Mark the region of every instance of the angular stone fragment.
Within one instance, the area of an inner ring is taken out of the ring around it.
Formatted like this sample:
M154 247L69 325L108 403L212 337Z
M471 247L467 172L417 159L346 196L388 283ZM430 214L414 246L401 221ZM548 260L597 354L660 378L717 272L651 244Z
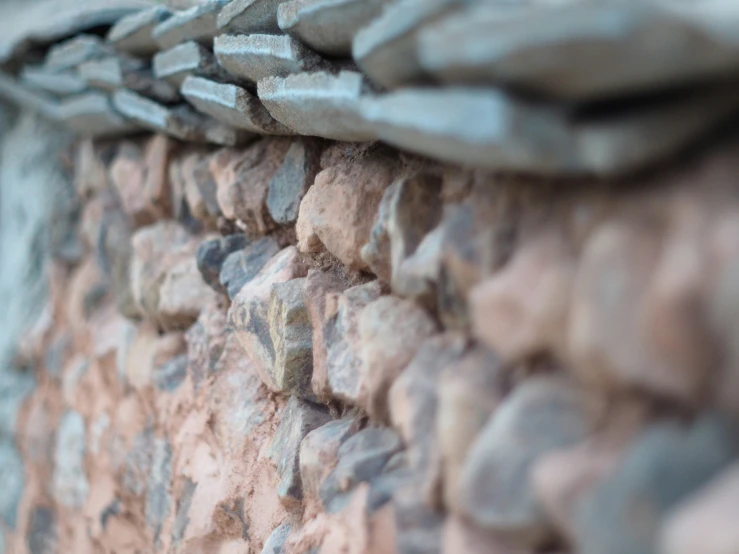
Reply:
M254 34L250 35L223 35L216 38L214 42L214 53L219 62L229 73L238 78L254 83L269 77L282 77L299 72L319 70L327 66L324 61L315 53L287 35L273 35Z
M160 52L154 56L153 61L154 75L159 79L165 79L176 87L181 87L186 77L190 75L200 76L218 80L228 80L228 76L217 63L211 52L196 42L190 41L176 46L168 50Z
M681 95L646 106L639 106L619 113L573 119L558 106L517 100L499 91L469 88L409 89L362 100L361 112L365 120L373 125L379 138L390 144L445 161L486 168L547 174L621 174L650 165L692 143L737 109L736 99L719 88Z
M58 71L72 69L87 61L109 56L114 53L112 48L106 44L97 36L83 34L54 45L50 49L46 57L45 66L48 70Z
M418 57L417 46L418 34L424 27L440 19L465 3L465 0L401 0L389 5L380 16L356 34L353 43L353 56L360 68L374 81L387 88L394 88L420 79L424 76Z
M270 183L267 198L267 207L272 218L278 224L285 225L293 223L297 220L300 203L310 186L312 186L319 168L321 145L314 141L306 140L296 140L291 145L287 152L280 168L274 175Z
M234 34L239 33L243 34L264 33L279 33L279 28L277 22L277 11L279 4L284 0L236 0L229 3L221 12L218 17L218 28L223 32Z
M234 127L261 134L289 135L294 133L273 118L258 98L239 86L231 84L225 84L199 77L187 76L182 84L181 93L198 110Z
M106 37L108 42L112 43L117 50L136 56L150 56L159 50L159 46L152 36L154 28L172 16L172 11L163 6L153 6L120 19L109 30Z
M124 58L117 56L110 56L84 62L78 66L78 72L80 76L90 87L109 92L113 92L121 88L126 88L143 95L165 103L174 103L180 98L177 88L170 83L154 78L149 68L140 60L136 59Z
M57 121L60 119L59 103L52 95L20 84L15 78L0 71L0 95L6 100L40 114L52 120Z
M26 544L27 543L29 554L53 554L57 549L57 531L54 510L44 507L35 507L31 514Z
M158 541L162 526L165 520L170 514L172 501L170 493L170 484L172 469L172 448L167 439L157 437L154 441L150 471L147 480L147 485L145 508L145 516L148 527L153 531L155 541Z
M180 159L179 171L176 175L181 187L182 195L192 217L202 223L207 229L215 229L217 225L217 220L221 213L217 200L217 187L210 168L210 155L195 151Z
M394 381L405 369L425 340L436 333L436 324L430 316L413 302L392 296L384 296L372 302L363 309L359 317L358 329L361 348L361 375L366 387L366 395L361 404L372 418L379 421L388 420L387 395Z
M330 421L330 414L323 407L300 400L293 396L288 401L285 407L280 424L272 440L269 453L269 457L276 466L280 480L277 491L282 502L288 505L293 505L302 501L303 493L300 475L300 444L308 433Z
M321 251L321 245L352 269L362 269L367 267L360 254L361 248L368 240L383 193L396 177L397 164L394 159L378 151L358 161L346 160L319 173L315 180L314 186L309 189L301 203L296 228L300 250L306 252Z
M395 291L400 295L410 298L434 312L438 304L439 290L438 284L440 280L443 237L443 228L439 226L424 237L412 255L400 262L394 277L394 283Z
M351 57L352 41L356 33L379 15L388 0L341 0L337 1L327 0L292 0L281 3L278 9L278 25L283 31L300 40L316 51L329 56L342 57Z
M76 72L69 70L52 71L40 66L25 66L21 73L20 79L21 83L27 86L45 91L59 96L63 96L81 93L85 91L87 87L85 80L80 77Z
M551 534L550 524L535 498L530 475L531 467L538 457L552 450L574 444L586 436L588 429L584 403L577 391L563 379L555 377L535 377L525 381L510 394L491 417L470 450L461 480L460 501L463 515L479 527L514 537L519 541L533 545L547 541Z
M188 359L187 355L183 354L165 362L165 363L155 369L152 380L157 389L164 392L172 392L180 386L187 376Z
M61 504L69 508L80 509L85 503L89 490L89 482L85 473L84 461L87 448L85 422L81 414L73 411L66 411L62 417L58 427L54 461L55 467L52 486L55 499Z
M169 49L181 43L188 41L195 41L207 45L217 35L216 19L221 9L228 4L228 0L207 0L207 1L184 11L177 12L154 28L151 36L161 49Z
M291 530L291 525L284 523L274 529L265 543L263 548L260 554L280 554L283 550L286 542Z
M247 244L243 247L227 254L223 260L218 278L220 285L227 293L232 301L246 283L252 280L270 260L274 256L279 252L279 245L273 237L264 237Z
M276 358L276 350L271 336L268 315L270 294L273 286L278 283L283 283L305 275L307 270L300 260L299 252L294 247L288 247L273 257L250 281L245 284L234 298L229 311L229 320L248 357L253 361L260 376L270 390L279 391L280 386L272 372Z
M378 137L372 126L365 121L360 109L360 99L371 91L361 73L349 71L341 71L335 75L326 72L300 73L283 77L268 77L258 82L258 96L273 117L297 133L345 141L365 141L374 140Z
M228 256L232 253L243 249L252 242L243 234L237 234L224 237L208 240L201 243L196 252L196 256L198 268L205 282L212 288L218 292L227 293L226 288L221 283L219 279L223 264Z
M661 524L667 514L700 489L735 459L737 449L736 438L727 422L715 417L705 416L698 419L688 428L682 428L674 423L657 423L648 428L632 445L609 476L595 487L577 510L575 524L575 542L582 551L609 554L628 552L653 552L657 549ZM634 514L650 514L646 517L634 518Z
M113 108L109 99L105 94L90 92L63 100L58 107L57 113L59 120L69 126L75 131L83 135L95 137L113 137L133 133L139 128L135 123L129 121Z

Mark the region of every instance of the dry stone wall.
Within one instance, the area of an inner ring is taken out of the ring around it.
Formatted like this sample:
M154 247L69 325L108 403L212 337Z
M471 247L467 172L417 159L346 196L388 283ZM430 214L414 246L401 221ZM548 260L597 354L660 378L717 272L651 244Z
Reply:
M3 425L0 430L0 553L439 554L725 554L739 550L739 533L730 518L739 503L739 386L735 329L739 328L739 142L735 133L738 11L729 2L633 2L594 0L503 2L436 0L214 0L174 9L132 0L38 3L26 8L0 39L0 95L81 134L73 144L44 153L72 176L79 219L76 232L51 246L46 306L16 348L13 362L21 371L0 368ZM3 157L23 150L23 142L6 140ZM13 180L0 173L3 196Z

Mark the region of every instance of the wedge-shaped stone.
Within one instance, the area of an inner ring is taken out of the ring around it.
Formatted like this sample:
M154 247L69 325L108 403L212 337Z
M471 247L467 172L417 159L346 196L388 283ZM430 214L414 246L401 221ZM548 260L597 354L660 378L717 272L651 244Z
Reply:
M269 77L282 77L303 71L316 71L327 67L326 62L315 53L287 35L275 35L254 34L250 35L223 35L216 38L214 42L214 52L219 62L228 72L237 77L253 83Z
M18 83L16 79L0 71L0 97L18 105L40 113L49 119L56 120L59 118L59 109L58 101L50 95L29 88Z
M190 41L176 46L171 49L156 55L153 59L154 74L157 78L166 80L179 87L188 75L196 75L221 80L228 80L229 77L216 61L211 52L194 41Z
M232 33L279 33L279 28L277 21L277 10L279 5L283 0L233 0L225 7L218 16L218 26L223 32Z
M376 83L389 88L394 88L420 79L423 75L417 51L417 41L419 32L426 26L438 20L471 0L401 0L388 6L378 18L357 33L354 39L352 52L355 60L362 70Z
M204 142L232 146L245 142L253 137L209 118L196 112L186 105L181 105L174 107L167 107L133 92L126 90L121 90L116 92L113 98L116 109L127 117L145 127L185 141Z
M126 88L164 103L176 103L180 98L177 88L172 84L166 81L155 79L148 67L139 59L116 57L106 57L81 63L77 71L90 87L112 92L122 88Z
M492 89L455 88L439 89L409 89L362 101L362 116L373 124L379 138L395 146L443 160L480 167L548 174L595 174L610 175L628 172L650 165L687 146L736 111L739 106L736 95L728 89L706 90L604 115L577 118L557 106L524 102Z
M260 81L258 85L258 95L273 117L299 134L310 135L345 141L367 141L376 139L375 129L364 120L360 107L360 100L370 91L360 72L341 71L337 76L324 72L314 73L302 73L282 78L270 78Z
M133 55L146 56L151 55L159 50L159 46L152 36L153 29L172 16L172 12L164 6L154 6L122 18L110 29L107 35L107 40L115 45L116 49Z
M352 41L355 34L379 15L388 0L290 0L279 5L278 12L278 24L283 31L297 38L318 52L332 56L351 57Z
M256 133L286 135L293 134L291 130L274 119L257 97L240 87L230 84L225 84L198 77L188 76L183 83L181 90L183 96L198 110L232 126Z
M696 9L683 4L648 2L567 2L534 8L516 5L503 9L498 4L473 7L425 29L419 36L419 57L424 70L446 82L461 83L505 83L564 98L579 100L673 86L677 83L726 74L739 68L739 42L730 30L739 24L739 14L731 2L713 2Z
M86 90L87 86L86 82L74 71L50 71L42 67L36 66L25 66L21 72L20 82L31 88L48 92L58 96L62 96L80 93Z
M127 134L135 131L137 126L123 117L112 107L109 98L103 93L92 92L67 99L61 102L58 109L59 120L68 125L78 133L90 136L113 136Z
M96 59L109 56L113 54L112 48L103 42L99 37L92 35L80 35L51 47L46 57L45 66L47 69L56 71L75 68L80 64L89 60Z
M206 2L175 14L157 26L152 33L153 38L162 49L170 49L180 43L193 40L208 45L217 33L216 19L219 13L224 6L228 4L229 0L209 0Z

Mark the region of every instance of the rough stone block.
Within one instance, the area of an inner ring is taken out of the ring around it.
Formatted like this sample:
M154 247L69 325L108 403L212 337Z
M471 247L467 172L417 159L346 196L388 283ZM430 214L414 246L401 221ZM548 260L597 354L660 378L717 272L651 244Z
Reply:
M114 110L108 97L104 94L91 92L66 99L59 104L58 111L59 120L68 125L78 133L89 136L118 136L133 133L140 127L125 119L118 111Z
M112 43L117 50L136 56L151 56L159 50L159 46L152 36L153 29L172 16L172 11L163 6L153 6L120 19L109 30L106 37L108 42Z
M283 31L300 40L316 51L329 56L342 57L350 57L354 35L379 15L388 0L299 0L291 0L280 4L278 8L278 25Z
M217 201L217 187L212 173L210 169L210 158L208 154L200 152L191 152L180 159L178 175L184 200L192 217L202 223L206 229L217 229L217 220L221 215L221 211Z
M54 460L55 467L52 486L55 499L61 504L69 508L78 509L82 508L86 502L89 491L89 483L85 470L85 456L87 445L85 422L81 414L73 411L66 411L59 422Z
M278 485L278 495L284 504L293 505L302 501L303 497L299 459L301 443L308 433L327 423L332 418L325 408L301 400L293 396L288 401L284 409L279 426L273 438L269 453L269 457L276 466L280 481Z
M225 289L232 301L243 286L254 278L274 255L279 252L279 244L271 237L264 237L248 244L242 249L230 253L224 258L218 279L221 286Z
M48 53L44 64L47 69L57 71L76 68L81 63L94 59L110 56L114 54L113 49L98 37L94 35L80 35L59 43L51 47Z
M40 66L25 66L21 72L20 79L20 83L26 86L48 92L58 96L63 96L76 94L84 92L87 87L87 83L76 72L69 70L52 71Z
M161 49L169 49L183 42L194 41L207 45L218 33L216 22L218 14L224 6L228 4L228 0L209 0L184 11L178 12L155 27L152 33L153 38Z
M271 180L267 196L266 205L273 220L278 224L285 225L293 223L297 220L300 203L307 191L313 184L319 169L321 146L318 142L309 140L296 140L291 145L285 155L284 161Z
M88 61L79 65L78 70L79 75L90 87L112 92L122 88L126 88L163 103L173 103L179 100L179 93L175 86L165 81L155 79L150 70L142 61L129 58L122 58L117 57L106 57Z
M57 550L57 542L58 536L55 513L52 509L44 507L35 507L31 513L29 526L26 543L28 548L29 554L51 554Z
M248 246L251 242L247 236L243 234L237 234L204 241L198 247L196 254L198 268L205 282L212 288L218 292L227 293L226 288L221 283L219 279L222 267L229 255Z
M221 83L211 80L194 76L187 76L182 84L181 92L188 102L200 111L234 127L259 134L290 135L294 132L274 119L259 99L244 89L236 85Z
M214 53L220 65L232 75L240 79L253 83L274 76L282 77L299 72L319 70L326 67L326 63L317 54L290 37L286 35L274 35L253 34L249 35L221 35L214 40Z
M285 544L291 531L291 525L284 523L274 529L265 543L263 548L260 554L276 554L284 551Z
M280 29L277 23L277 10L279 5L283 0L234 0L225 7L218 16L218 26L221 31L232 34L273 33L279 33Z
M175 46L168 50L156 54L153 59L153 65L154 75L160 79L165 79L177 87L181 87L187 76L192 75L205 77L218 80L229 80L228 76L218 64L210 51L194 41L190 41Z
M377 136L372 126L365 120L360 108L360 100L371 91L361 73L349 71L340 71L336 76L326 72L300 73L282 78L270 77L258 82L258 96L273 117L297 133L345 141L366 141L375 140Z

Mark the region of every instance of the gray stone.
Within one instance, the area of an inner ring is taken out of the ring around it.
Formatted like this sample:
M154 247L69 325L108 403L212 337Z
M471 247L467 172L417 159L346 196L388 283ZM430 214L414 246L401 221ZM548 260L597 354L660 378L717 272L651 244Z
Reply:
M188 356L184 354L167 361L160 366L155 368L152 377L154 383L158 390L168 392L172 392L180 386L187 376L188 360Z
M273 438L269 453L269 459L275 464L280 481L277 489L278 495L283 503L287 505L293 505L302 501L303 495L299 463L300 444L308 433L330 421L331 417L327 410L323 407L303 401L294 396L287 401L279 426Z
M221 35L214 40L214 53L219 62L229 73L238 78L253 83L271 77L284 77L288 75L305 71L316 71L326 68L326 63L315 53L297 41L286 35L250 34L252 35Z
M343 57L350 57L352 52L352 42L356 33L377 17L388 0L293 0L281 3L278 10L278 25L283 31L300 40L316 51L330 56Z
M283 554L286 541L291 530L291 525L284 523L274 529L265 543L263 548L260 554Z
M184 81L181 90L182 94L194 107L216 119L234 127L261 134L287 135L294 134L291 130L273 118L258 98L239 86L231 84L225 84L194 76L187 76Z
M30 522L26 541L29 554L54 554L57 550L57 533L56 528L55 515L51 508L43 507L36 507L31 514Z
M241 250L228 254L224 259L219 277L220 283L227 291L229 298L233 300L244 285L250 281L258 274L271 258L280 251L279 245L273 237L264 237L251 243Z
M738 99L727 90L711 89L667 99L654 105L641 106L613 114L579 119L573 118L557 106L524 102L492 89L447 88L443 89L408 89L375 98L364 98L361 110L364 118L373 125L379 138L390 144L445 161L493 169L549 174L594 174L611 175L629 172L652 164L687 146L736 111Z
M362 113L360 101L371 91L361 73L348 71L342 71L335 75L323 72L294 74L284 78L272 77L258 82L258 95L273 117L297 133L345 141L370 141L378 138L373 126L366 122Z
M148 478L150 473L152 462L152 456L155 446L155 439L153 431L149 426L135 436L132 447L125 455L124 468L122 480L122 484L124 489L134 495L139 496L143 495L146 490Z
M196 256L198 268L205 282L212 288L218 292L227 293L226 287L221 283L219 278L224 262L229 255L245 248L252 242L245 234L236 234L205 241L200 244L196 252Z
M19 106L40 114L49 119L54 120L59 120L59 112L58 101L52 96L41 91L36 90L20 85L16 79L0 71L0 97Z
M162 49L170 49L180 43L188 41L196 41L206 45L210 44L211 40L218 34L216 23L218 14L224 6L228 4L229 0L209 0L184 11L178 12L163 22L156 26L152 33L153 38Z
M381 15L357 33L354 39L352 52L355 60L361 69L375 82L387 88L395 88L422 79L423 75L418 57L417 46L418 34L426 26L447 15L471 0L401 0L388 5Z
M220 13L217 21L219 29L223 32L234 34L271 33L279 33L280 31L277 21L277 10L279 5L283 0L233 0Z
M85 455L87 446L85 422L81 414L73 411L67 411L62 417L59 424L54 459L55 464L52 485L56 501L69 508L78 509L82 508L86 501L89 490L89 484L85 471Z
M153 59L153 68L155 76L160 79L164 79L176 86L180 87L188 75L202 76L218 80L226 80L230 78L217 63L211 52L196 42L190 41L156 54Z
M18 507L24 490L25 476L23 461L11 438L0 437L0 486L4 492L0 497L0 517L5 525L11 529L16 527Z
M76 68L80 64L90 60L113 55L114 53L111 47L103 42L100 38L94 35L80 35L52 46L46 56L45 65L46 69L57 71Z
M51 71L41 66L25 66L21 72L20 79L20 83L26 86L48 92L58 96L65 96L80 93L86 90L87 86L86 82L76 72L63 70L57 71Z
M154 28L172 16L172 11L163 6L153 6L120 19L110 28L107 34L107 41L113 44L117 50L136 56L150 56L159 50L159 46L152 36Z
M671 87L685 82L716 77L736 70L739 45L729 30L739 19L730 3L714 3L699 10L682 3L664 4L656 2L566 2L534 7L513 3L505 9L498 4L473 7L425 29L419 37L419 55L422 67L431 75L447 83L501 83L573 100L585 100Z
M320 161L321 145L315 141L305 140L297 140L292 143L285 156L283 163L270 182L267 198L267 207L272 218L276 223L284 225L295 223L297 219L300 203L307 190L313 183L320 168Z
M113 100L116 109L124 115L142 126L184 141L203 142L232 146L246 142L253 137L196 112L186 105L182 105L170 108L130 91L120 90L115 93Z
M175 545L179 545L184 537L189 521L189 512L191 505L193 496L197 487L197 483L193 482L189 478L185 478L184 484L180 493L177 497L177 503L175 519L172 532L172 537Z
M111 56L88 61L79 65L78 70L79 75L90 87L113 93L118 89L125 88L164 103L173 103L178 101L180 97L177 88L171 83L154 78L150 69L141 60L116 56Z
M169 491L172 467L172 449L167 439L157 438L154 442L150 472L147 479L147 485L145 507L145 515L148 527L154 532L154 541L158 542L162 526L165 520L170 515L172 499Z
M111 106L109 98L104 94L96 92L91 92L63 100L58 107L58 119L76 132L88 136L98 137L119 136L132 133L138 128L135 124L127 120Z
M591 494L583 499L576 512L575 529L575 541L582 552L650 554L656 551L662 521L666 514L704 486L736 457L737 451L736 438L730 425L719 418L704 415L688 428L682 428L674 423L660 423L652 425L637 439L609 476L595 487Z
M559 377L534 377L520 384L505 400L491 417L470 450L460 484L460 501L464 516L481 528L516 537L520 541L535 546L550 539L550 524L536 499L530 476L532 465L538 457L553 450L573 445L586 437L589 431L584 403L577 390Z
M18 430L17 425L19 413L22 406L27 398L34 390L36 383L32 375L28 372L22 372L7 367L0 372L0 439L11 438L17 436Z

